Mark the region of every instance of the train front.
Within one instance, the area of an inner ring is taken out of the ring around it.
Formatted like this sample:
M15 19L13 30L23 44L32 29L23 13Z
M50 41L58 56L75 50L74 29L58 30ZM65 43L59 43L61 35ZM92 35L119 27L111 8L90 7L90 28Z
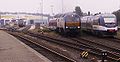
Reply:
M65 21L65 31L67 32L76 33L80 33L80 30L81 26L80 25L81 21L79 15L75 14L69 14L71 15L67 15L64 17Z
M101 20L100 23L103 27L100 29L103 30L102 34L107 35L108 35L112 36L117 34L118 26L117 21L115 15L111 14L110 14L106 16L103 16L99 19Z

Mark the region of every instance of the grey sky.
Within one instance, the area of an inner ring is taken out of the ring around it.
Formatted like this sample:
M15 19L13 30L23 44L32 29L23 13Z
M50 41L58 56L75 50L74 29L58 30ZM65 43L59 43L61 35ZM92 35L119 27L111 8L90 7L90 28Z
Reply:
M83 12L91 11L92 13L99 12L112 12L119 9L120 5L120 1L118 0L63 0L63 10L64 12L68 12L73 11L75 6L80 6ZM0 11L4 11L5 13L5 11L14 12L41 12L41 0L0 0ZM62 7L61 2L61 0L43 0L43 9L44 7L43 11L44 13L48 13L48 14L52 12L51 7L52 4L53 6L53 12L57 13L61 13L61 5Z

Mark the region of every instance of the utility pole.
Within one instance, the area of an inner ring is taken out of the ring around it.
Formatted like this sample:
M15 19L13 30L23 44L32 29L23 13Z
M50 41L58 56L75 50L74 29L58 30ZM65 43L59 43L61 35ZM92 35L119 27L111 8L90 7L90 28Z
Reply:
M119 4L119 10L120 8L120 3ZM120 2L120 0L118 1Z
M0 28L1 26L1 11L0 13Z
M0 13L0 21L1 19L1 11Z
M61 1L62 5L62 14L63 12L63 0Z
M53 7L55 6L51 5L50 8L51 6L51 15L54 16Z
M43 0L41 0L41 19L43 22Z

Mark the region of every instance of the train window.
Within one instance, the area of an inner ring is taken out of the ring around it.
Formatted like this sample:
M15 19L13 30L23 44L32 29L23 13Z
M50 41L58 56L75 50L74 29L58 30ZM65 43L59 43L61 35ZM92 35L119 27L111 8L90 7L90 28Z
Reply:
M98 19L94 19L96 20L93 20L93 24L96 25L98 25L99 24Z
M74 15L73 18L74 21L79 21L80 19L80 17L78 15Z
M66 16L66 21L72 21L72 16Z
M71 15L67 16L66 17L66 21L79 21L80 20L79 16L75 15L69 16Z
M107 23L116 23L115 18L104 18L104 22Z
M73 20L75 21L79 21L81 19L78 17L74 17Z

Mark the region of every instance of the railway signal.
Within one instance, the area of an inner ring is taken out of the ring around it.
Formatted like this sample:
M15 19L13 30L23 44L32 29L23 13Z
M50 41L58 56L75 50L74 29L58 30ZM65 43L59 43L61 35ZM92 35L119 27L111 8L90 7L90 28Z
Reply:
M115 62L120 62L120 57L119 59Z
M102 58L102 62L106 62L104 61L107 60L107 52L106 51L102 51L102 56L101 54Z

